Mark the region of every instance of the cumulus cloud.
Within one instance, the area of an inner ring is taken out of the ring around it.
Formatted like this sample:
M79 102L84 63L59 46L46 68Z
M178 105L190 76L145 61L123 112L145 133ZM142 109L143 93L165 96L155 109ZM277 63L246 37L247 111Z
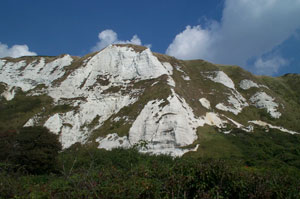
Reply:
M188 26L187 26L185 30L177 35L174 40L169 46L166 53L174 56L179 58L188 59L192 59L201 57L208 58L210 54L208 48L209 50L213 38L211 34L211 31L203 29L202 29L200 25L194 27Z
M260 63L261 56L267 54L294 34L300 27L300 0L295 0L225 0L221 22L213 22L204 28L199 25L193 27L187 26L185 30L177 35L166 51L167 54L183 59L195 59L199 58L222 64L234 64L244 66L250 58L257 57L257 63ZM279 66L283 65L278 63ZM280 59L275 60L280 61Z
M127 40L123 41L124 40L119 40L118 37L117 33L112 30L108 29L99 33L98 38L99 38L99 42L90 50L95 51L97 51L102 49L111 44L129 44L142 45L142 43L140 39L137 35L134 35L131 40ZM147 47L151 47L151 45L146 45Z
M261 74L270 75L275 74L277 73L279 68L288 64L288 60L285 59L280 56L274 56L276 57L263 58L261 57L256 60L254 64L254 69L257 73Z
M34 52L32 52L30 51L28 46L26 45L13 45L10 49L7 44L2 44L0 41L0 57L12 57L14 58L24 56L34 56L38 55Z

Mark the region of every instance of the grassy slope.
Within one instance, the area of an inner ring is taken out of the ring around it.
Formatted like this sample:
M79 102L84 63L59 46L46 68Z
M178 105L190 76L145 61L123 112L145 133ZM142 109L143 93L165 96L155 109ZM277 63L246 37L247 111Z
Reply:
M218 133L212 127L207 127L198 134L199 138L198 142L200 145L197 152L190 152L184 156L198 157L212 159L220 158L239 161L238 160L251 167L258 168L273 168L290 169L300 173L300 163L299 159L300 155L300 135L292 135L273 130L266 132L262 129L258 129L253 133L248 133L235 129L229 134Z
M212 107L224 99L224 93L229 92L223 85L212 82L200 76L203 71L208 71L223 70L234 82L238 91L248 100L254 94L259 91L263 91L274 97L276 102L283 104L284 108L279 107L283 117L279 119L272 119L264 109L258 109L253 106L246 107L239 116L226 112L221 113L247 126L249 120L262 120L266 122L300 132L300 127L298 124L300 120L299 101L300 91L297 86L300 81L299 75L290 75L278 78L255 76L239 67L235 66L226 66L216 65L200 60L192 61L177 61L176 64L180 66L193 81L187 81L183 80L181 72L175 70L173 77L176 83L176 92L185 98L198 116L208 111L202 107L197 100L204 96L211 102ZM299 151L300 139L300 135L292 135L274 130L267 132L263 129L257 128L254 133L249 133L243 132L235 128L231 134L226 135L218 132L216 128L206 126L197 128L198 139L192 146L199 144L199 148L197 152L190 152L185 156L208 158L220 158L240 160L249 166L260 167L258 168L268 167L287 168L298 171L300 167L298 160L300 156ZM244 79L249 79L261 84L267 85L270 89L262 88L252 88L246 91L239 88L239 82Z
M71 107L67 105L53 105L52 100L53 99L46 95L34 96L30 96L25 93L21 91L18 91L15 97L11 101L6 101L2 96L0 99L0 130L4 131L11 129L18 129L22 127L28 120L38 114L40 118L38 122L41 126L48 117L56 113L62 113L71 110Z
M274 122L276 124L292 129L296 131L300 131L300 127L299 123L300 119L300 90L298 86L300 82L299 78L300 79L299 75L285 75L287 76L277 77L278 78L264 76L260 77L265 84L271 89L275 96L276 96L281 99L282 103L285 106L282 110L283 115L280 119Z

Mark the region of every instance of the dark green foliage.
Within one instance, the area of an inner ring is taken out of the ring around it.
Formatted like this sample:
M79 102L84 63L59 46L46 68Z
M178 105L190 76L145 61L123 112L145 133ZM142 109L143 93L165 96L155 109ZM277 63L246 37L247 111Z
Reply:
M72 110L72 107L70 105L64 104L62 105L60 105L54 106L52 110L50 110L54 113L58 113L67 112Z
M27 172L35 174L39 174L51 172L55 169L57 162L56 160L58 153L61 149L61 145L58 140L58 136L51 133L46 128L42 127L25 127L20 129L18 133L13 132L9 132L1 133L1 144L5 143L0 147L4 149L0 153L1 160L5 161L9 163L13 163L17 168L21 168Z
M0 116L0 120L7 120L11 119L15 116L14 113L19 112L24 113L30 111L35 108L39 106L41 104L41 100L37 98L31 97L27 97L23 96L25 97L17 97L13 100L11 101L7 101L3 103L1 103L0 109L1 113Z
M0 93L3 93L4 92L6 87L5 84L4 85L1 81L0 86ZM0 99L1 102L2 99L1 98L3 98L1 95Z
M247 167L240 163L220 160L208 160L186 157L173 159L167 156L152 156L138 153L135 149L126 150L122 149L115 149L111 151L100 150L93 148L89 148L76 144L72 148L62 152L59 156L59 163L58 167L61 172L57 174L47 175L27 175L15 173L8 173L0 169L0 198L103 198L218 198L299 198L300 188L299 173L290 174L281 172L277 170L271 170L267 172L261 172L255 169Z
M4 131L0 131L0 160L1 162L5 162L9 161L11 153L12 153L16 135L16 130L8 130Z

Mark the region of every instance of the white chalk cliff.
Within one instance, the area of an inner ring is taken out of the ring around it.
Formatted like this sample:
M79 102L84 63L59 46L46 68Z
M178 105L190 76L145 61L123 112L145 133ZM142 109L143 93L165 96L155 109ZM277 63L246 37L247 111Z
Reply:
M38 114L28 120L24 126L42 125L46 127L52 132L59 135L64 149L78 142L84 144L94 142L101 148L110 149L118 147L130 148L142 142L146 143L145 147L140 147L140 151L156 154L168 154L174 156L180 156L187 152L197 150L198 146L196 142L198 138L199 128L207 125L216 127L226 134L230 125L248 132L253 131L253 125L275 127L264 122L252 122L240 124L236 119L231 118L243 113L244 109L250 106L259 109L264 109L275 119L281 118L280 105L276 98L266 93L267 87L248 79L244 79L237 86L225 71L215 69L194 74L188 71L183 61L176 61L172 58L152 53L148 48L138 47L130 45L111 45L101 51L81 58L64 55L57 57L27 57L16 59L6 58L0 59L0 82L5 88L1 94L5 101L13 100L19 89L29 96L48 95L53 101L51 106L66 104L74 108L65 112L58 112L48 115ZM209 90L203 90L200 84L196 93L189 93L189 88L198 86L193 84L195 75L210 86ZM112 129L115 123L128 127L125 135L117 130L108 132L106 126ZM214 87L222 88L223 95L221 101L216 101L214 95L221 95ZM146 93L153 91L149 88L155 89L166 87L166 93ZM257 91L250 97L242 93L251 88ZM127 106L129 110L135 110L130 116L122 114ZM275 128L284 132L297 133L280 127ZM146 94L152 97L148 101L144 101ZM198 96L193 98L188 96Z

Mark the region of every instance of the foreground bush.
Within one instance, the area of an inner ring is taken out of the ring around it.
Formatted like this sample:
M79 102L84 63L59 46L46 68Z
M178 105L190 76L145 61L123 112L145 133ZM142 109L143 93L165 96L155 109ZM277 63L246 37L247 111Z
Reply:
M18 132L14 131L6 131L0 134L1 142L0 140L1 146L0 157L2 162L6 162L14 168L17 169L22 169L22 170L32 174L42 174L52 172L56 170L58 152L61 150L61 145L58 140L58 136L51 133L46 128L42 127L23 127Z
M59 166L60 174L40 175L26 175L18 173L8 173L4 170L0 171L0 198L95 198L204 198L300 198L300 192L299 173L295 172L291 175L286 174L279 171L264 172L253 168L247 168L241 165L235 163L218 160L206 160L190 158L179 158L173 159L167 156L150 156L145 154L141 154L134 150L129 150L117 149L110 151L83 148L79 146L64 152L59 155Z

